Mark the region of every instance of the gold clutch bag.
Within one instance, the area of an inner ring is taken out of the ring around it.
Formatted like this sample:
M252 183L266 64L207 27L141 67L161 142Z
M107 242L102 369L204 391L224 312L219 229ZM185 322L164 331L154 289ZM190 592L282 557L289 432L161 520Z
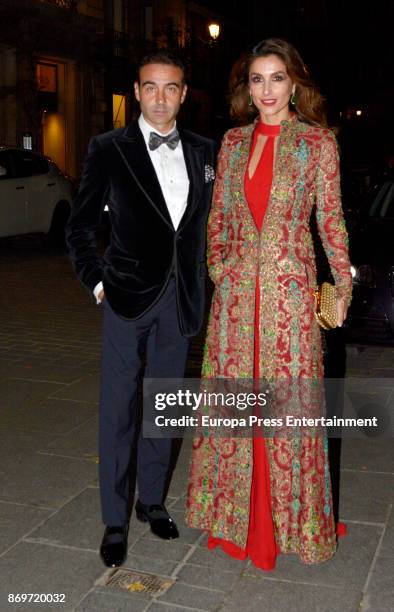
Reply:
M315 317L319 325L324 329L328 330L337 327L337 299L335 286L327 282L323 282L315 292Z

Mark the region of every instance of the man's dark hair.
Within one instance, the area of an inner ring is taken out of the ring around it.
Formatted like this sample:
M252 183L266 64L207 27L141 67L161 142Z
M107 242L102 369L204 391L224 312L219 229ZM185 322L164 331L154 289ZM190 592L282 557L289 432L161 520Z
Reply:
M182 72L183 76L182 80L185 81L185 68L184 64L180 58L171 52L164 50L158 50L149 53L142 58L137 67L137 73L136 77L138 82L140 81L140 72L141 68L149 64L162 64L174 66L179 68Z

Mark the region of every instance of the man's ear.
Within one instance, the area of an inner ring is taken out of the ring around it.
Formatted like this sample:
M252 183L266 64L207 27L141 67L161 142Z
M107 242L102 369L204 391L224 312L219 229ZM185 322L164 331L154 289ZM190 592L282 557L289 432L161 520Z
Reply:
M134 90L135 98L138 100L136 101L140 101L139 84L137 81L135 82L134 83Z
M183 103L185 99L187 91L187 87L186 83L183 87L181 98L181 103Z

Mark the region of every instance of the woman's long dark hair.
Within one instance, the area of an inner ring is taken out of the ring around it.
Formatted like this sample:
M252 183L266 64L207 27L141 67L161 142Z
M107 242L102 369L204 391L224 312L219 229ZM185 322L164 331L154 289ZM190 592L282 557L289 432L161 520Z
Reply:
M295 84L295 104L293 108L299 119L310 124L324 127L327 126L324 104L324 100L318 89L312 82L307 69L300 55L293 45L279 38L269 38L258 43L251 52L242 56L234 65L230 77L230 115L237 123L243 125L252 121L257 116L258 111L254 105L249 106L248 102L249 94L249 73L251 64L258 58L276 54L283 62L290 78Z

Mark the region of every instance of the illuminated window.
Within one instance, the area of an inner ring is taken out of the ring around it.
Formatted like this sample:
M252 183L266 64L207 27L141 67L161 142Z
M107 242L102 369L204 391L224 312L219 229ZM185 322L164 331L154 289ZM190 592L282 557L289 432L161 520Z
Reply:
M36 74L37 88L39 92L56 93L57 91L57 66L52 64L40 63L36 63Z
M113 127L116 128L125 127L126 123L126 113L125 96L121 95L113 94L112 98L113 98L112 102L113 108Z

